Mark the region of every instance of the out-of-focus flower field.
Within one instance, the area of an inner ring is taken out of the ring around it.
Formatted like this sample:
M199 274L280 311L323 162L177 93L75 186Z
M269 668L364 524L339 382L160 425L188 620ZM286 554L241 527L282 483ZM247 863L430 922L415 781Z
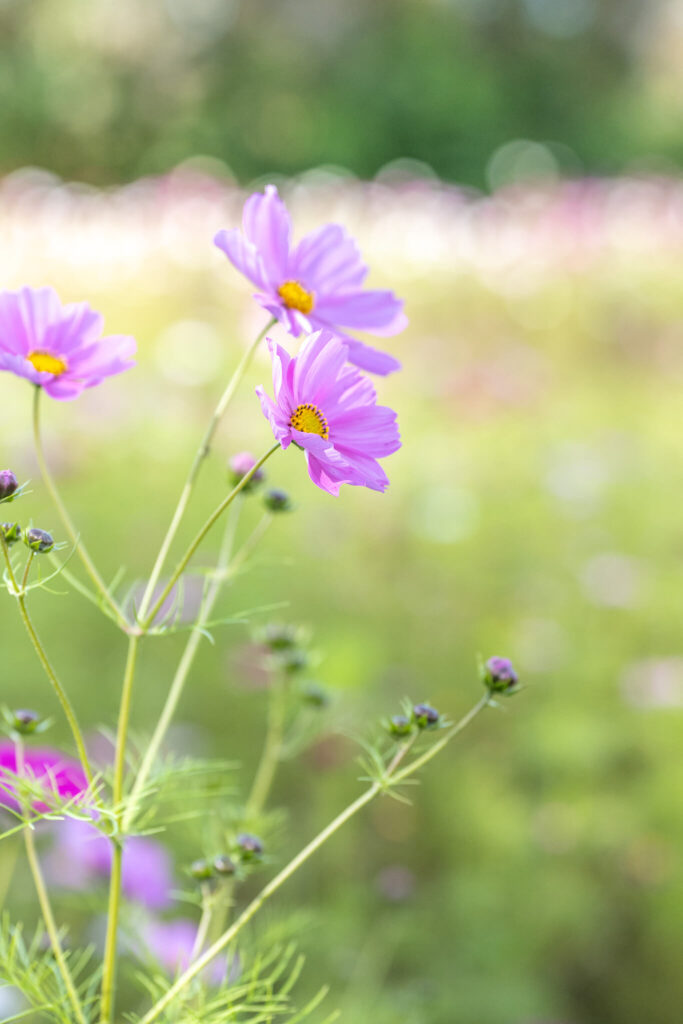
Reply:
M276 610L254 614L251 626L274 616L310 625L321 657L316 676L332 691L342 729L284 767L277 791L300 843L356 792L358 737L410 695L457 717L478 698L477 655L511 656L526 687L499 712L488 712L425 775L407 807L385 799L338 837L266 912L259 927L277 929L278 906L307 905L299 933L312 991L321 976L332 982L326 1008L357 1024L675 1024L683 998L679 943L683 931L682 580L683 185L667 179L590 180L510 188L488 197L390 172L369 185L321 171L281 184L299 235L330 219L346 223L371 266L370 286L391 288L405 298L410 327L389 345L405 369L379 383L382 400L398 409L404 448L385 465L393 483L385 496L346 487L336 501L312 487L297 452L281 453L268 464L269 481L290 491L299 508L276 523L251 572L236 579L221 612L238 617L268 596ZM105 314L107 333L132 333L139 341L139 368L70 403L45 408L46 450L84 536L109 578L124 563L129 580L148 573L203 426L234 363L265 321L245 282L210 244L216 229L237 226L245 194L188 165L169 175L104 192L62 184L44 172L21 171L0 182L0 271L4 288L53 284L65 301L86 299ZM202 652L172 740L181 750L207 752L254 767L264 699L247 668L250 624L220 628ZM76 698L91 735L116 713L125 644L76 593L68 602L40 591L33 603L45 644ZM196 507L209 508L226 490L226 457L248 447L259 453L273 442L252 389L271 373L262 352L220 432ZM36 525L61 533L36 472L30 437L30 387L0 374L0 463L35 481ZM36 661L7 601L2 613L2 703L56 711ZM150 644L142 669L153 683L136 693L134 715L140 735L160 707L183 639ZM21 872L1 895L13 905L23 903ZM197 854L184 846L173 851L179 866ZM58 714L51 738L69 743Z

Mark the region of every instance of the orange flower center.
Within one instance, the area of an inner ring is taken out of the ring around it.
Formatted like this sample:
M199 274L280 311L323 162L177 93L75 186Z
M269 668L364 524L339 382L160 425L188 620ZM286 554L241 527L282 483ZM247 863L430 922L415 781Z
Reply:
M42 372L51 374L55 376L59 376L67 370L67 362L63 359L43 351L37 350L30 353L27 357L28 360L38 372Z
M293 428L302 432L319 434L323 439L329 439L329 430L327 422L323 414L319 408L312 404L309 403L298 406L294 411L290 419L290 424Z
M287 308L295 309L305 314L309 314L313 308L314 304L314 297L313 293L306 290L296 281L288 281L279 286L278 293Z

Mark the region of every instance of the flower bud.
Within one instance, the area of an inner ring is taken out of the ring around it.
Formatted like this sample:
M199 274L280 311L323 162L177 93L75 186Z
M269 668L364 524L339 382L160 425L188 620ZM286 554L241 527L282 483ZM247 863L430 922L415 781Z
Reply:
M211 878L213 874L213 866L207 861L203 859L198 859L192 863L189 870L192 877L198 881L205 881Z
M21 526L17 523L2 523L0 526L0 532L3 536L5 541L9 546L21 540L22 536L22 531Z
M0 473L0 501L8 501L12 499L19 486L17 478L11 470L2 470Z
M220 855L213 860L213 868L217 874L226 877L234 875L237 869L233 860L228 855Z
M388 728L391 735L399 738L408 736L412 732L413 724L409 718L403 715L392 716L389 722Z
M515 691L519 686L518 676L509 659L503 657L495 656L488 659L482 670L482 680L487 688L492 692L509 694Z
M304 703L312 707L320 709L326 707L329 703L329 696L323 687L314 682L309 682L302 687L301 692L301 698Z
M252 469L257 461L250 452L240 452L232 457L229 461L229 473L232 484L236 486ZM243 489L243 493L254 489L264 480L265 476L263 469L258 468Z
M284 512L288 512L293 509L293 505L289 496L286 492L279 489L270 489L263 495L263 501L266 508L271 512L275 513Z
M21 735L26 736L33 734L40 723L40 717L36 712L26 709L19 709L11 712L11 725L14 730Z
M297 627L290 624L271 623L266 625L261 632L261 638L263 643L274 651L281 651L295 647L297 638Z
M243 833L237 837L236 843L242 858L245 861L257 859L262 855L264 847L262 841L254 835Z
M422 703L414 706L412 711L413 719L418 728L423 729L435 726L438 723L440 716L438 711L429 705Z
M278 661L283 669L288 674L295 674L307 668L309 664L309 654L304 650L297 647L282 650L278 655Z
M24 542L29 549L36 553L49 553L53 548L55 543L53 537L47 532L38 528L31 528L24 532L23 538Z

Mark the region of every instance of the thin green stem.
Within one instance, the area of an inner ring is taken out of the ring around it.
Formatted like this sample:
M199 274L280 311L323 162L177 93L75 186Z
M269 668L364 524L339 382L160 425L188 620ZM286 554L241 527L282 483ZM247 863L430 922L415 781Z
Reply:
M217 429L234 395L250 364L256 349L276 320L272 318L258 335L243 355L216 407L201 443L196 453L172 520L162 544L141 602L139 618L144 619L148 611L164 565L174 539L190 500L198 476L203 463L209 453Z
M40 425L40 396L43 389L37 385L34 392L33 413L33 422L34 440L37 459L43 481L50 495L65 528L80 557L86 571L104 600L115 614L117 623L123 628L127 628L125 616L103 580L78 533L64 504L47 465L43 449Z
M245 816L250 819L260 814L265 805L274 779L281 754L287 703L287 691L285 678L274 678L269 696L268 723L264 744L250 794L245 809Z
M477 704L461 719L449 729L445 730L442 738L429 747L423 754L406 766L400 771L393 775L393 783L398 784L405 778L411 776L427 764L457 735L464 730L481 711L491 703L491 694L487 691Z
M9 579L13 589L13 593L17 600L22 620L43 668L61 705L71 730L81 764L89 784L93 787L93 775L81 730L75 713L67 695L58 678L50 662L29 615L26 605L25 592L26 573L22 587L18 586L12 566L8 547L3 535L0 532L0 541L7 569ZM27 569L31 566L29 558Z
M205 591L195 627L191 633L180 660L159 719L146 750L135 780L123 818L122 827L123 833L127 832L134 818L139 802L180 699L202 637L202 632L208 621L223 584L227 578L226 572L231 559L241 502L237 502L233 507L229 516L215 571Z
M425 764L471 721L490 701L488 693L457 725L448 730L440 741L424 755L416 759L399 772L397 768L411 747L413 740L409 740L400 748L383 775L342 812L287 864L261 891L234 922L176 981L141 1020L138 1024L152 1024L199 973L219 954L224 950L241 930L257 913L270 897L274 895L289 878L347 822L357 813L379 795L410 775Z
M62 946L36 850L31 826L26 824L23 834L27 858L53 953L70 1002L79 1024L86 1024L86 1019ZM21 740L16 740L17 772L20 777L24 775L23 744Z
M121 834L121 805L123 794L126 746L130 716L132 692L140 640L140 636L130 635L119 711L112 794L114 809L120 833L112 839L112 865L110 879L106 940L103 967L100 1019L105 1024L112 1019L116 965L118 922L121 897L121 873L123 849L123 838Z
M254 465L249 472L244 475L239 482L228 495L217 507L204 524L188 547L154 605L140 625L142 632L147 632L170 593L187 566L192 556L218 519L248 484L254 475L273 454L281 447L280 442L276 442Z

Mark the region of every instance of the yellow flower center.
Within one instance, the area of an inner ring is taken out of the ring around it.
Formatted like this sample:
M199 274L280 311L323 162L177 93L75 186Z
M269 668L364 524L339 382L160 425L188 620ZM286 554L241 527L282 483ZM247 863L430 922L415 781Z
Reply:
M323 439L329 439L329 431L327 422L323 414L319 408L312 404L309 403L298 406L294 411L290 419L290 424L293 428L302 432L319 434Z
M37 350L30 353L27 357L28 360L38 372L42 372L51 374L55 376L59 376L67 370L67 365L66 361L47 352Z
M314 297L313 293L306 290L296 281L288 281L279 286L278 293L287 308L295 309L305 314L310 313L314 305Z

